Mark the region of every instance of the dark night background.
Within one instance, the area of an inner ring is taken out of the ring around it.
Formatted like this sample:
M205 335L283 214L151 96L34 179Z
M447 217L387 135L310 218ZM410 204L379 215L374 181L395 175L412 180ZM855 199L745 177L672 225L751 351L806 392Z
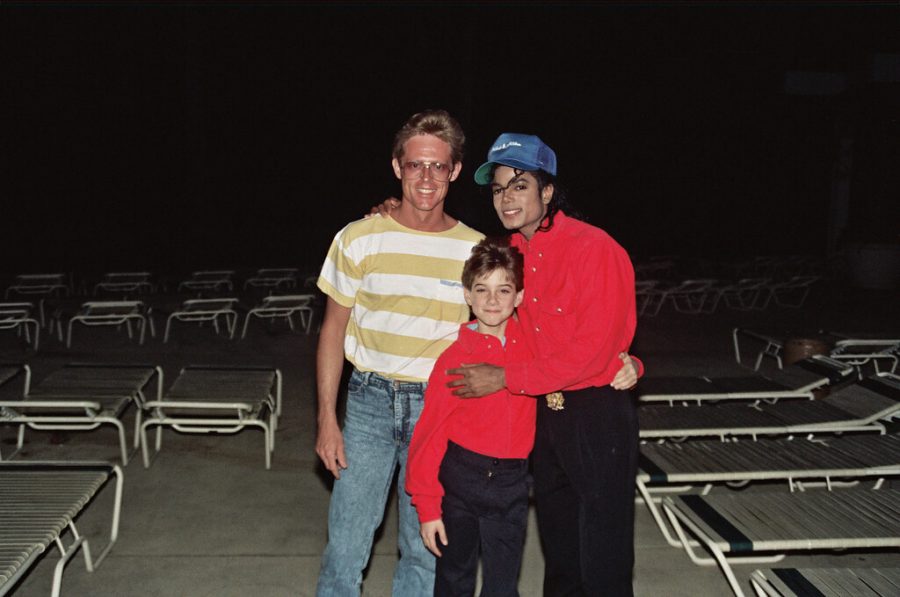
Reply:
M496 231L495 215L470 178L497 134L505 130L538 134L558 152L561 181L592 222L610 231L636 258L664 252L731 258L762 253L827 255L830 204L842 137L853 140L848 238L861 231L879 238L896 238L900 172L900 82L877 72L895 72L900 45L900 10L895 3L640 3L539 5L506 2L487 5L414 3L132 3L0 4L0 60L2 64L2 250L4 272L146 270L158 272L224 267L296 266L315 272L335 231L399 189L389 165L392 134L416 110L442 106L459 118L468 136L465 170L449 196L447 211L484 232ZM843 79L838 93L790 93L785 78L792 71L837 73Z

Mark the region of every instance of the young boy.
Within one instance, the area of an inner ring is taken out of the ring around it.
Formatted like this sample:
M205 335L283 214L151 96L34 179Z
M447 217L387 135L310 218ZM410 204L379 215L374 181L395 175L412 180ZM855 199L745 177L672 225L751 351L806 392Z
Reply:
M425 392L425 407L412 436L407 465L406 488L419 515L421 536L426 547L438 557L434 595L474 595L479 554L483 565L482 595L516 595L527 522L529 483L527 459L534 443L536 399L503 390L475 400L455 397L446 385L450 378L445 371L465 364L484 363L499 365L531 357L522 340L519 324L512 314L523 298L523 256L504 239L485 239L473 248L461 274L465 298L476 319L461 326L457 340L438 357Z

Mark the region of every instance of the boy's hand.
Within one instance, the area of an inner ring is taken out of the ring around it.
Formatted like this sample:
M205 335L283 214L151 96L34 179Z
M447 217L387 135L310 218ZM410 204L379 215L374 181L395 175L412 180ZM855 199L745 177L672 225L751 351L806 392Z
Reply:
M617 390L624 390L633 388L636 384L638 379L638 365L629 355L623 352L618 355L623 362L622 368L618 371L610 385Z
M448 545L444 524L441 518L420 524L420 534L426 548L439 558L442 555L435 537L435 534L440 541L440 544L444 546Z
M400 207L401 201L393 197L390 197L382 203L372 207L369 213L364 216L365 219L376 215L380 215L384 217L389 217L392 211Z

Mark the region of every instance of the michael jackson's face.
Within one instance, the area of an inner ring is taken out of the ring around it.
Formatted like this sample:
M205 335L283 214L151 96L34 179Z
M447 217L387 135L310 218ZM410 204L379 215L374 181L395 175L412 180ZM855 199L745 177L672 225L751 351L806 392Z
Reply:
M495 169L491 190L495 209L504 227L509 230L517 230L530 239L539 227L546 214L553 192L553 185L548 185L541 191L535 177L528 172L517 171L510 167L501 165Z

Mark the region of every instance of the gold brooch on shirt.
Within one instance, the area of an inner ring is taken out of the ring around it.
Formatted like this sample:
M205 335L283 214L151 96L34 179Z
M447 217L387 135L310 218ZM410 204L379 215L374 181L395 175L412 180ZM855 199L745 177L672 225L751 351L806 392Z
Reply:
M562 392L554 392L546 395L546 399L548 408L555 411L559 411L564 409L564 397Z

